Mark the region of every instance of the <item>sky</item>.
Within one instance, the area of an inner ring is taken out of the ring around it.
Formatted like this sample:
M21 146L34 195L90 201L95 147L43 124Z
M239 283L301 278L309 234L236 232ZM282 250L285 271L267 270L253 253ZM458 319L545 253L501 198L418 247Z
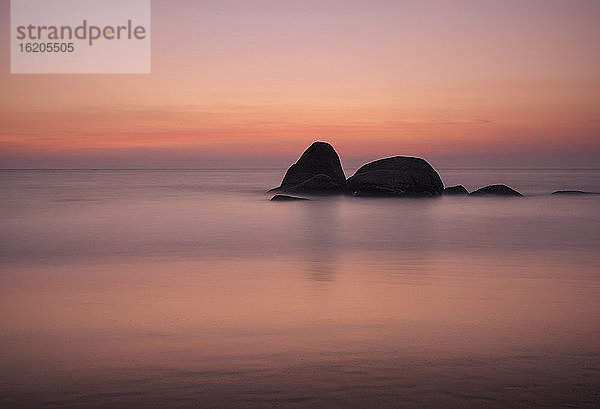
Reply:
M289 165L315 140L332 142L346 167L355 167L366 161L393 155L420 156L441 167L545 167L596 168L600 149L600 1L575 0L363 1L301 0L216 0L212 1L152 0L152 74L10 75L9 45L10 1L0 0L0 168L212 168L277 167Z

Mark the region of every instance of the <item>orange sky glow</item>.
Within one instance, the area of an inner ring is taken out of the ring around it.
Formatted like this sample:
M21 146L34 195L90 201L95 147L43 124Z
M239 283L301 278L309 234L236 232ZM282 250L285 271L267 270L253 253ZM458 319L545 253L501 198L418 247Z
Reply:
M600 142L600 2L579 0L565 1L300 1L174 1L152 0L152 73L148 75L22 75L9 74L9 0L0 0L0 24L2 28L0 86L0 167L176 167L281 166L296 158L314 139L333 142L345 165L354 166L364 160L391 155L408 155L429 158L434 165L464 167L491 166L597 167Z

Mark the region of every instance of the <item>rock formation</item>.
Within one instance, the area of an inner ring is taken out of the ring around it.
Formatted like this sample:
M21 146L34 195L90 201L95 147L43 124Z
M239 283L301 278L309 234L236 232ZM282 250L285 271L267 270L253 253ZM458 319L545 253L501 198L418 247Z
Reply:
M294 192L337 193L345 191L346 181L339 157L334 149L330 144L323 142L314 142L302 155L297 162L290 167L286 173L280 186L271 191Z
M442 193L444 186L437 172L423 159L411 157L396 156L391 158L381 159L367 164L358 169L354 175L347 180L347 189L355 195L362 196L436 196Z

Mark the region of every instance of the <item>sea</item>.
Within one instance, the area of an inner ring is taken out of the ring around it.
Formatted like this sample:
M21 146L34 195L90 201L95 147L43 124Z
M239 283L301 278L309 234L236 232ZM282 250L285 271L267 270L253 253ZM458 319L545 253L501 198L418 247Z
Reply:
M280 184L284 169L105 170L0 170L0 408L600 408L600 195L550 195L555 189L600 192L600 169L438 169L445 185L463 184L469 190L501 182L523 193L524 197L365 198L316 196L309 201L273 202L267 190Z

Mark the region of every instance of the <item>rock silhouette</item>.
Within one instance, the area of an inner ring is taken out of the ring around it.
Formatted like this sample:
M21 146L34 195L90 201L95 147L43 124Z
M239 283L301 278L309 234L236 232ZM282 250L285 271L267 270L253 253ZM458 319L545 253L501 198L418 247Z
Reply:
M299 197L292 196L286 195L277 194L270 199L272 201L296 201L300 200L301 201L306 200L310 200L310 199Z
M481 188L469 194L475 196L484 196L488 195L493 196L522 196L520 193L509 187L505 185L501 184L495 184L497 185L492 185Z
M600 193L575 190L563 190L559 191L556 191L551 194L555 195L591 195L600 194Z
M443 193L445 195L468 195L468 192L466 188L462 185L455 185L457 186L453 186L444 188Z
M290 167L286 173L279 187L271 190L273 191L296 192L335 193L340 193L344 191L346 184L346 179L338 155L334 149L330 144L323 142L314 142L302 155L297 162Z
M279 187L269 190L284 193L345 194L350 193L356 196L422 197L443 195L496 196L523 196L521 193L503 184L498 184L486 186L469 193L462 184L445 188L439 175L429 163L422 158L399 156L381 159L368 163L359 168L354 175L346 180L339 156L331 145L325 142L315 142L306 149L297 162L289 167ZM558 195L591 195L600 193L574 190L563 190L552 193ZM275 195L271 200L276 201L299 200L311 200L306 198L286 195Z
M367 164L358 169L354 175L347 180L347 189L356 196L433 196L440 195L444 188L441 178L428 162L420 158L398 156L375 161Z

